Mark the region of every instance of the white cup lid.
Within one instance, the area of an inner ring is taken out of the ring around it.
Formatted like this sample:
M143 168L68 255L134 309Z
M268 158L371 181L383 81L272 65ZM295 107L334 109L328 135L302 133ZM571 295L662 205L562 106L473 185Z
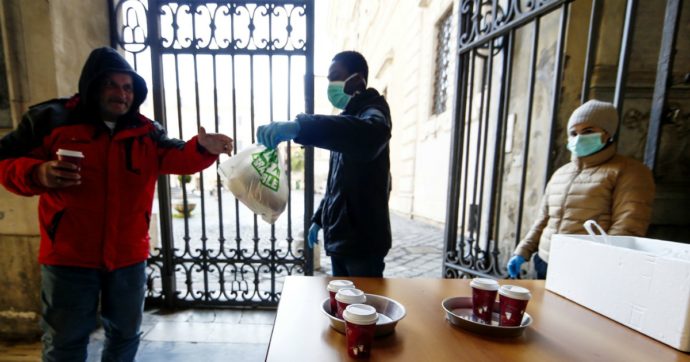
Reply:
M531 300L531 294L529 290L525 288L519 286L511 285L504 285L500 287L498 294L514 299L523 300Z
M349 304L343 313L343 319L351 323L362 325L368 325L375 324L378 319L378 314L373 306L362 304Z
M58 149L56 153L58 155L66 156L71 157L84 157L83 153L81 151L77 151L62 149Z
M363 291L353 288L347 288L343 289L340 289L337 293L335 297L336 300L344 303L351 304L363 303L366 302L366 297Z
M346 288L354 288L354 284L352 281L346 280L334 280L330 281L327 287L328 291L335 292L336 292L341 289Z
M499 285L497 281L492 279L484 278L474 278L470 283L470 287L484 290L495 291L499 289Z

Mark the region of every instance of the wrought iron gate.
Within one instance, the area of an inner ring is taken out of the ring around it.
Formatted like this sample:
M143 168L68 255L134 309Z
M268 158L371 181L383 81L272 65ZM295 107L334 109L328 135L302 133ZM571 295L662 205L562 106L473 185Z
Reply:
M444 276L449 277L480 276L506 276L505 263L526 231L523 227L526 216L537 207L527 207L526 199L539 199L558 159L564 161L562 147L554 147L555 138L563 134L558 118L569 116L560 113L566 31L572 2L568 0L507 1L460 0L458 12L458 43L451 158L445 236ZM654 169L660 139L659 128L666 109L675 40L679 24L681 0L668 0L659 56L659 60L644 158L648 166ZM621 114L625 93L638 1L626 0L612 100ZM592 0L586 46L576 50L585 54L581 101L586 101L592 94L591 82L604 0ZM549 22L548 31L539 32L545 22ZM527 189L538 190L528 194Z
M235 141L235 152L255 142L255 128L262 123L291 119L299 112L313 113L313 34L314 0L254 1L211 1L111 0L111 44L122 51L140 74L146 78L152 95L142 107L142 112L163 123L171 136L187 140L196 134L199 127L204 126L208 131L229 134ZM279 300L284 276L294 274L312 274L312 249L305 250L300 235L307 228L313 209L313 152L311 148L300 148L287 144L285 150L289 184L303 185L304 191L291 189L287 210L274 225L265 224L223 188L214 167L194 175L160 178L158 182L158 201L156 205L160 219L160 236L152 228L152 241L160 240L160 246L153 243L148 265L148 303L161 303L171 306L276 306ZM305 169L291 170L291 164Z

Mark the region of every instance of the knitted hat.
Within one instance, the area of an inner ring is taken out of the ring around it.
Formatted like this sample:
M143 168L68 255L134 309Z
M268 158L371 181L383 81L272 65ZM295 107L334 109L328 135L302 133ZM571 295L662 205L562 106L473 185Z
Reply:
M567 129L570 130L576 125L587 122L604 130L611 136L615 135L619 121L617 111L612 103L604 102L597 100L589 100L574 111L570 117L568 122Z

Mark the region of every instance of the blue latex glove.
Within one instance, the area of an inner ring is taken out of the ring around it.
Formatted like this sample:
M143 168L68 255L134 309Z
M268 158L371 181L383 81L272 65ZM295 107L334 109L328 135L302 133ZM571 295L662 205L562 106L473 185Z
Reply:
M308 235L308 244L310 248L314 248L315 246L318 242L318 234L321 229L321 228L318 224L314 223L312 223L309 230Z
M520 273L520 269L521 265L525 262L525 260L522 256L518 255L513 255L508 262L507 267L510 278L516 278L518 277Z
M267 125L259 126L257 130L257 141L265 146L269 149L274 149L279 143L292 140L299 134L300 126L298 122L287 121L289 122L274 122Z

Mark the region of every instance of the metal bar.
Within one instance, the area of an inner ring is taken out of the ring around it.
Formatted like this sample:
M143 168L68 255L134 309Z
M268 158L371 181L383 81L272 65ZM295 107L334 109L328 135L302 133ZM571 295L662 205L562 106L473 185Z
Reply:
M512 21L504 24L504 26L488 33L480 37L476 38L472 41L459 47L459 52L464 53L492 40L504 35L512 30L520 27L550 12L564 3L573 0L557 0L545 5L540 8L516 18Z
M463 202L459 205L462 207L460 235L460 251L461 249L460 261L464 256L465 234L467 215L467 210L468 206L467 199L468 176L469 172L470 143L469 139L471 136L471 119L474 89L474 76L476 60L476 56L472 53L470 60L469 71L468 75L469 79L469 88L466 101L467 103L465 118L462 126L467 128L463 136L461 146L465 147L464 158L461 162L463 166L462 173L464 176L462 198L463 196ZM471 248L471 243L473 240L471 231L469 236L470 250Z
M501 208L502 198L503 172L505 161L505 147L508 134L504 131L508 118L513 60L514 31L507 34L504 39L507 43L505 47L505 56L502 63L501 92L499 99L499 105L498 114L500 118L496 129L495 142L494 172L492 176L490 198L488 204L494 209L489 214L488 226L493 227L492 233L488 236L494 238L493 249L491 253L495 261L494 266L494 271L498 276L503 274L497 259L500 252L498 246L500 223ZM500 181L501 186L497 187Z
M305 112L308 114L314 114L314 37L315 33L314 28L314 20L315 12L314 10L315 0L306 0L307 33L307 43L312 46L307 46L307 50L305 76ZM311 223L311 217L314 211L314 151L312 146L304 147L305 169L304 209L303 234L305 239ZM305 275L312 276L314 267L313 260L313 249L306 247L305 252L306 262Z
M218 213L219 239L218 237L219 245L218 255L223 254L225 240L224 231L223 202L222 200L220 175L216 172L216 193L218 201ZM219 134L219 114L218 105L219 101L218 97L217 70L217 56L213 55L213 87L214 119L214 131ZM216 164L217 168L220 163L217 159Z
M534 25L532 44L532 48L530 58L530 69L528 91L528 101L527 99L528 108L526 118L524 138L525 142L523 147L522 168L518 208L516 231L516 239L515 244L517 245L521 237L522 220L524 208L524 198L526 182L526 176L528 161L530 141L534 92L535 86L536 66L538 51L540 24L540 19L536 19Z
M591 84L591 77L596 59L597 55L597 43L599 36L601 21L601 11L603 4L603 0L593 0L591 11L586 54L581 95L581 103L584 104L589 98L589 91Z
M177 104L178 125L178 129L180 138L184 138L183 129L183 121L181 100L182 100L180 91L181 87L180 86L179 71L180 73L178 57L175 55L176 82ZM185 253L191 253L190 247L189 222L188 217L184 214L184 234L183 238L185 245ZM183 209L188 211L188 201L186 187L186 182L180 182L182 191Z
M119 41L118 42L119 35L118 37L117 22L117 15L115 11L115 7L113 2L117 0L108 0L108 15L110 20L109 23L109 33L110 45L113 49L117 49Z
M266 5L272 5L278 3L282 5L300 5L308 4L311 0L233 0L232 3L238 6L255 5L261 6ZM182 3L180 4L197 3L202 2L206 4L223 4L228 1L208 0L167 0L159 2L166 5Z
M623 102L624 100L630 54L632 50L632 43L634 36L634 27L636 16L637 0L627 0L625 19L621 41L621 50L620 48L614 99L614 104L618 112L619 119L622 119ZM615 137L617 140L619 133L620 125L619 121Z
M159 203L162 261L161 274L164 302L166 306L170 307L174 306L176 285L173 261L174 257L174 239L172 229L172 220L170 188L169 178L165 176L160 176L157 183ZM167 128L164 104L164 84L161 76L162 58L159 53L158 42L155 40L159 38L160 20L158 16L158 5L156 0L150 0L147 15L148 36L147 41L151 52L152 66L152 89L154 116L163 126Z
M464 137L464 124L466 109L467 86L468 80L469 54L460 54L458 51L455 55L456 63L455 79L456 89L454 96L452 115L450 147L448 185L445 228L444 233L444 247L443 266L440 277L445 277L448 266L445 260L455 252L458 235L458 223L461 188L463 151L462 144ZM459 43L463 33L468 29L470 24L467 18L458 15L458 27L456 38Z
M275 245L277 240L275 233L275 223L270 225L270 233L271 251L270 255L271 263L270 271L271 275L271 296L276 296L276 291L275 279L276 277L276 250ZM268 55L269 65L269 117L272 123L274 121L273 88L273 56ZM272 39L271 13L273 12L269 12L269 39Z
M647 135L644 157L645 164L653 171L655 170L661 132L661 124L666 105L668 88L670 88L670 81L672 73L674 60L674 54L682 9L682 0L667 0L665 15L663 24L664 24L658 61L655 85L650 113L650 117Z
M444 264L447 268L462 272L462 273L471 275L477 277L487 278L491 279L495 279L497 277L494 275L488 274L474 269L455 264L449 263Z
M284 49L248 49L240 48L236 49L232 48L223 48L219 49L209 48L161 48L161 54L188 54L208 55L212 54L225 55L282 55L286 56L291 55L305 56L309 53L307 50L299 49L292 50Z
M292 56L287 56L287 87L286 91L287 99L287 118L288 120L292 119L291 100L292 71ZM287 235L288 247L291 252L292 249L292 240L293 242L292 233L292 187L288 187L287 219ZM291 167L292 163L292 142L288 141L287 144L287 160L286 164L287 168L287 175L288 185L292 186L292 171Z
M552 117L551 121L550 134L548 140L549 144L547 149L549 153L547 158L546 173L544 183L545 188L554 170L554 163L555 151L553 145L556 137L555 133L558 120L558 114L561 85L562 81L564 52L565 38L567 30L568 14L570 5L567 3L562 6L561 12L559 34L555 54L554 74L551 103L552 106L551 111Z
M481 74L480 93L477 128L476 147L474 174L473 179L474 183L472 191L472 198L473 212L470 213L470 218L474 218L474 222L469 225L471 230L474 223L474 230L469 232L474 235L474 249L469 251L475 260L479 249L480 233L479 235L480 216L479 218L481 207L481 192L479 195L479 204L477 200L477 195L481 188L480 176L484 169L479 165L482 161L482 147L484 144L481 137L486 134L484 127L484 117L488 110L485 106L487 99L488 75L490 72L488 59L482 57ZM493 50L492 45L494 41L490 41L489 56ZM468 132L468 137L472 136Z
M238 140L237 127L237 93L236 86L237 82L236 75L236 56L231 54L232 69L231 67L232 79L232 105L233 139ZM235 247L238 254L241 249L241 240L242 242L240 231L240 211L239 200L235 198L235 220L236 224L235 239ZM232 38L235 38L235 26L234 28L235 19L234 12L231 12L231 22L230 29ZM237 148L235 146L233 152L236 156L237 153Z
M486 156L488 145L488 137L490 126L491 103L492 93L494 40L489 45L489 54L487 58L486 75L486 95L485 99L486 105L484 115L480 115L480 125L483 121L485 125L484 135L482 143L482 148L479 197L480 201L478 205L477 222L477 241L475 245L476 250L480 251L480 241L484 240L486 244L484 250L486 255L488 255L488 250L491 242L489 236L490 225L484 228L485 235L482 235L482 211L484 207L484 190L486 171ZM489 210L491 210L491 204L488 204ZM479 263L476 267L479 268Z
M461 193L460 192L463 152L462 144L464 137L464 117L467 105L463 100L467 95L467 88L468 76L467 71L469 54L456 55L456 85L455 100L453 106L453 121L451 127L451 149L448 181L448 193L444 239L445 250L446 254L454 251L457 243L459 207ZM445 273L445 268L442 272L442 277Z
M251 138L252 144L255 143L255 132L256 128L255 119L255 98L254 75L254 53L250 57L250 126ZM259 244L260 238L258 232L258 221L257 216L255 213L253 216L253 233L254 253L259 249Z
M210 297L208 281L207 241L205 217L205 201L202 192L201 199L201 216L202 228L200 258L201 268L203 276L203 286L204 290L202 294L204 300L209 300ZM193 64L195 103L196 123L197 131L201 126L199 81L198 64L198 54L192 54ZM192 38L197 40L196 29L196 17L192 15ZM194 15L198 10L198 3L193 6L190 3L190 10ZM185 212L185 223L188 224L189 215ZM203 185L203 172L200 172L200 180ZM183 185L183 190L186 190Z

